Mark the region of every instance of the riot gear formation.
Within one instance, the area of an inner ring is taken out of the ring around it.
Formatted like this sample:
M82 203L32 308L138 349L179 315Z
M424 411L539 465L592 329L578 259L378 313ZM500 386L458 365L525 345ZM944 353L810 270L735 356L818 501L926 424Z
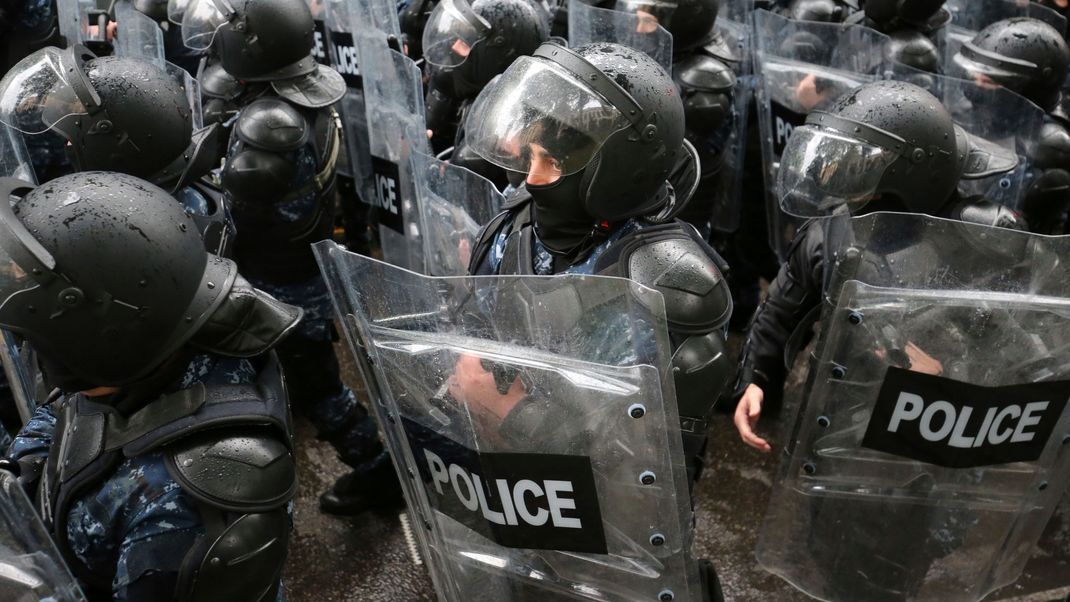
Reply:
M68 601L365 599L365 581L378 597L516 600L535 599L718 602L752 595L751 569L732 557L737 548L789 587L830 602L925 600L977 602L1009 584L1063 583L1047 574L1063 560L1070 423L1070 241L1070 52L1065 1L969 0L119 0L16 0L0 5L6 67L0 81L0 366L0 598ZM420 580L396 571L392 517L403 504L402 532ZM291 412L309 422L322 447L296 437ZM755 493L769 490L767 512L739 518ZM778 454L779 469L745 456L746 446ZM1037 554L1058 561L1026 566L1036 543L1057 541ZM322 578L340 561L353 572L349 580ZM386 588L363 574L370 565L394 580ZM338 538L369 528L377 535L338 545Z

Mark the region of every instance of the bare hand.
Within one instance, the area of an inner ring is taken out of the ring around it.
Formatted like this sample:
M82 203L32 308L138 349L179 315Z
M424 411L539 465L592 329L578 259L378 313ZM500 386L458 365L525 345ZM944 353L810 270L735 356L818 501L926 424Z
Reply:
M117 22L111 21L106 25L105 38L106 41L112 41L118 36ZM89 34L91 38L96 39L99 35L99 25L89 25Z
M764 394L763 390L753 383L748 385L737 406L734 417L734 423L743 441L748 445L766 453L771 451L771 445L764 439L756 435L754 430L760 417Z
M471 259L471 242L466 238L462 238L458 244L458 252L461 266L468 266Z
M816 74L810 74L803 78L799 83L796 89L796 100L808 111L812 109L819 104L825 99L825 95L817 89L817 78Z
M471 355L461 355L456 364L454 373L449 380L448 390L451 396L474 410L486 412L502 420L526 394L519 377L514 381L505 395L499 393L492 373L484 369L479 358Z
M938 376L943 373L943 368L941 363L921 349L912 342L908 342L905 349L905 353L910 361L910 370L913 371Z

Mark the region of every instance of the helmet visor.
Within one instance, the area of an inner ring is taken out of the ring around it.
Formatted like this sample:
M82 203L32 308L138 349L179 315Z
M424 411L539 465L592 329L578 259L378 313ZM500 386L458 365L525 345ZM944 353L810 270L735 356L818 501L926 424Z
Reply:
M988 52L976 47L970 42L965 42L954 56L950 75L963 79L972 80L982 87L993 88L1004 86L1014 89L1024 87L1039 69L1034 64L1024 61L1019 61Z
M677 2L662 0L618 0L616 4L616 10L635 14L639 19L637 25L637 33L652 33L656 31L658 26L668 29L670 25L673 14L678 6Z
M556 175L565 176L578 172L586 166L612 134L629 126L629 122L620 110L557 64L546 60L523 56L516 60L503 74L484 89L477 98L469 114L480 118L469 119L466 125L468 139L475 151L486 160L507 170L528 173L539 165L549 165Z
M13 67L0 81L0 122L26 134L40 134L54 127L61 120L70 116L87 114L88 110L67 78L76 74L67 72L61 59L62 50L49 46L28 56Z
M33 271L46 272L54 269L54 262L51 256L25 228L15 215L13 210L16 191L24 186L31 186L26 182L5 178L0 181L0 201L6 205L0 211L0 316L8 317L26 313L7 311L7 307L19 293L38 287L39 283L32 276ZM0 327L18 330L21 325L5 320L0 322Z
M29 269L16 263L5 249L0 246L0 308L22 291L37 287L38 283L29 274ZM18 329L19 324L0 324L3 328ZM12 315L13 312L2 312L6 315Z
M804 217L814 217L828 215L842 207L852 210L863 205L871 199L888 167L897 159L898 155L879 146L846 136L835 130L807 125L795 130L784 151L778 175L778 193L782 207L788 214Z
M195 50L206 50L210 48L219 28L228 22L233 12L225 2L225 0L189 0L182 21L182 34L184 44L189 48Z
M190 0L168 0L167 7L168 20L176 25L182 25L185 12L189 4Z
M465 62L475 44L486 38L491 28L490 24L473 10L466 0L443 0L435 8L424 30L422 41L426 62L437 67L456 67Z

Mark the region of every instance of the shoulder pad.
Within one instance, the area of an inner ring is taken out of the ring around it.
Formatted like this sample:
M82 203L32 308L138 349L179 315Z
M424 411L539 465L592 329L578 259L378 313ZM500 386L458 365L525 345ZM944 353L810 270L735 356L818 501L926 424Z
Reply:
M264 97L254 101L241 110L236 126L236 131L240 140L253 147L271 151L285 151L296 150L306 143L310 135L311 128L307 120L299 110L280 98L274 97Z
M216 63L207 66L201 74L200 79L201 92L204 96L215 99L232 100L242 93L244 86L238 79L226 72L221 63Z
M735 73L724 63L710 56L702 54L695 54L676 62L673 66L673 75L678 84L684 89L707 91L728 91L735 87L737 80Z
M178 598L185 601L212 602L258 602L276 599L278 585L287 555L290 522L285 509L281 508L272 512L245 514L230 524L204 551L195 572L184 576L190 583L185 589L189 594Z
M1033 159L1037 166L1045 169L1054 168L1065 168L1070 167L1070 133L1064 125L1054 120L1046 120L1041 129L1039 142Z
M179 440L170 446L168 462L172 475L185 490L197 499L214 507L237 512L265 511L280 507L292 498L297 486L294 458L287 445L276 436L272 430L259 428L212 430Z
M955 218L963 222L1023 231L1027 228L1020 215L1001 204L984 198L972 198L963 200L955 209Z
M223 188L236 203L270 203L286 195L289 191L297 170L295 163L281 154L253 148L243 148L228 159L223 169L222 180Z
M731 296L712 248L686 233L681 226L660 235L642 242L626 256L626 277L661 292L664 297L670 331L694 334L710 332L726 323L732 312ZM636 234L642 236L643 230Z

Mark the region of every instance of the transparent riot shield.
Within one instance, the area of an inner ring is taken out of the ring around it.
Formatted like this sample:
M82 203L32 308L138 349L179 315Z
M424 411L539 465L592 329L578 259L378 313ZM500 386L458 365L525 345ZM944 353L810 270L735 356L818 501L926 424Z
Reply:
M386 35L378 31L368 32L360 31L358 35L359 62L364 68L363 82L374 195L371 200L377 204L380 238L385 259L391 263L418 271L424 272L418 210L415 205L415 188L410 168L409 154L415 152L431 153L426 131L421 70L410 59L388 45Z
M750 26L744 22L735 21L719 17L715 24L715 35L704 48L717 58L733 69L737 76L745 76L753 73L753 46Z
M382 404L377 406L413 514L436 589L443 600L587 599L592 600L696 600L700 596L695 564L690 555L690 509L668 358L664 310L660 295L627 280L585 276L429 278L348 252L327 241L315 247L354 351L369 354Z
M16 405L20 417L25 424L35 407L34 373L30 368L33 364L28 360L29 350L12 333L0 329L0 364ZM0 176L17 178L32 183L37 182L24 141L23 135L16 130L0 123Z
M973 80L929 74L901 64L892 64L888 74L889 78L913 83L926 89L939 99L957 124L973 137L978 145L993 144L1001 148L994 151L1017 156L1017 166L1011 171L997 173L987 177L962 179L957 188L967 196L977 195L1019 211L1023 208L1024 196L1033 178L1032 156L1039 142L1040 132L1046 116L1042 109L1025 98L1007 89L979 83Z
M162 66L169 76L179 84L189 104L191 112L193 129L195 132L203 127L202 95L200 89L200 84L196 76L192 75L184 69L176 65L169 62L164 62Z
M704 146L716 152L704 156L701 165L702 177L698 194L710 194L713 198L712 228L718 232L731 233L738 229L741 217L743 167L746 145L748 118L748 105L753 96L753 77L738 78L732 93L730 119L717 135L704 142ZM700 153L704 150L696 145ZM709 162L706 157L714 159Z
M398 19L398 12L397 3L392 0L354 0L351 6L352 32L360 32L372 30L377 30L389 36L400 38L400 27Z
M11 473L3 470L0 474L0 599L12 602L37 602L45 600L59 602L84 602L85 598L17 480Z
M362 85L357 58L357 51L351 28L352 3L356 0L327 0L325 8L324 18L327 32L327 41L331 64L342 76L346 84L346 93L342 101L335 106L342 120L346 143L344 156L340 158L338 170L340 174L354 178L356 173L368 173L368 169L359 171L354 169L354 153L360 155L362 151L355 151L353 146L363 143L366 147L367 139ZM365 189L370 190L370 186L358 186L358 190L363 193ZM355 124L359 120L363 131L359 131ZM357 118L351 117L354 110L358 112ZM365 148L363 153L366 157L368 152Z
M89 37L89 12L95 8L94 0L57 0L56 6L59 31L66 41L67 46L83 42Z
M568 11L568 31L570 48L594 42L612 42L642 51L659 63L668 73L672 73L672 35L661 25L653 14L645 11L631 12L598 7L591 4L591 0L569 0Z
M354 178L362 201L376 207L378 196L376 192L369 137L364 89L360 71L359 50L354 32L378 31L385 35L400 39L400 32L395 4L387 0L329 0L327 7L327 22L334 66L343 76L347 84L347 92L337 106L343 120L349 171Z
M726 19L745 24L749 23L752 13L754 12L755 4L754 0L727 0L720 3L720 9L718 13L718 20Z
M471 252L482 225L488 223L500 210L504 198L491 181L469 170L421 153L413 153L411 157L413 177L416 185L417 206L419 210L427 274L433 276L466 276Z
M117 28L114 44L114 54L117 56L142 58L150 61L159 66L164 68L165 58L163 31L156 22L136 9L130 1L123 1L115 4L115 17Z
M932 600L973 602L1017 578L1070 478L1070 410L1070 269L1070 240L910 214L877 213L857 218L829 219L826 248L833 258L821 333L793 435L788 442L759 538L757 553L760 564L811 596L824 600Z
M754 11L754 68L759 77L756 90L768 219L770 244L782 261L801 222L781 211L778 200L777 177L781 155L793 130L803 124L809 111L827 108L841 95L858 86L878 79L889 66L883 50L888 40L886 35L858 25L847 26L830 23L794 21L764 10Z
M28 344L7 330L0 330L0 363L19 416L21 424L26 424L36 409L38 399L36 385L37 372L33 368L35 364L33 358L33 353Z
M743 167L749 114L747 109L754 95L754 79L752 73L752 48L750 27L719 17L715 25L715 34L705 48L736 73L736 83L733 89L729 120L717 135L708 140L697 142L695 146L702 158L702 183L697 194L710 194L713 198L712 228L718 232L732 233L738 228L741 217Z

